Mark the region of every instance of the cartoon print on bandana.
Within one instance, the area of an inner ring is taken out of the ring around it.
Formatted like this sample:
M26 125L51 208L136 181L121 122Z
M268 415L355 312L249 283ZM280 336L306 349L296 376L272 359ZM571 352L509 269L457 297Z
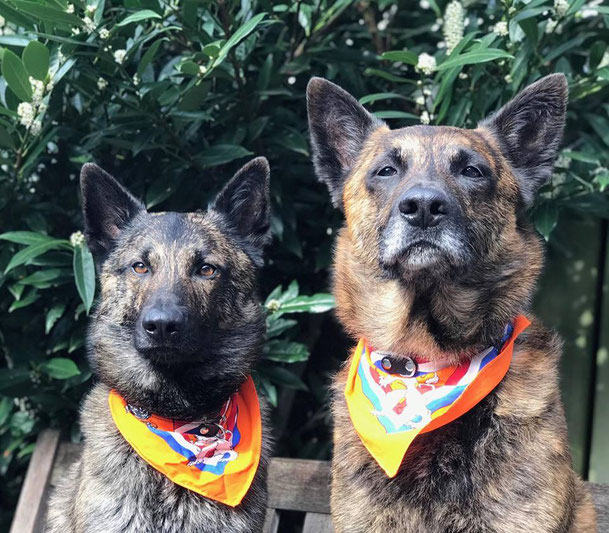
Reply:
M148 429L165 440L168 445L176 452L182 455L188 462L188 466L194 466L200 470L217 475L222 475L227 464L235 460L239 455L234 449L238 444L241 438L238 426L238 407L232 398L225 405L219 418L212 423L205 421L198 421L187 423L176 421L168 421L172 427L159 428L154 422L147 422Z
M373 406L373 413L384 428L387 433L401 432L424 427L433 419L444 413L461 395L482 369L498 355L502 346L511 335L513 327L509 324L498 347L491 347L467 361L456 367L437 364L437 369L428 363L421 364L413 377L388 372L384 369L381 362L385 354L371 350L368 346L364 347L357 373L361 381L363 393Z

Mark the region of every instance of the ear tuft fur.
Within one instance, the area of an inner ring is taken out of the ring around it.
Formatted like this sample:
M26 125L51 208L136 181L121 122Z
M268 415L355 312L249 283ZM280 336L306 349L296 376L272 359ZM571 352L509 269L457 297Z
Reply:
M518 178L522 196L526 205L531 205L536 191L550 179L554 162L563 133L568 97L568 86L564 74L552 74L541 79L527 87L494 114L480 123L480 127L488 129L499 141L505 156L510 162Z
M252 248L253 255L256 261L262 263L262 249L271 239L270 222L270 168L267 159L263 157L258 157L243 166L224 187L217 196L211 208L222 215L226 223L234 229Z
M85 233L89 247L98 260L103 259L112 248L115 241L124 227L139 213L145 211L144 205L134 197L116 180L98 166L92 163L87 163L82 167L80 179L85 227Z
M340 207L344 182L361 149L364 142L371 132L384 123L370 114L355 98L338 86L322 78L314 77L309 82L307 88L307 109L314 167L319 180L327 185L334 205Z

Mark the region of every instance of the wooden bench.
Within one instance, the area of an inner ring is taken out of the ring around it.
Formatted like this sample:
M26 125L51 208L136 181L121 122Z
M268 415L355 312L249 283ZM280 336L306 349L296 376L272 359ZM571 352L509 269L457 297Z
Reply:
M277 533L281 529L282 511L294 511L304 514L302 533L329 533L333 531L329 513L330 469L329 462L297 459L273 458L269 470L269 506L263 533ZM44 430L39 437L25 479L12 525L10 533L43 533L47 502L58 481L69 466L80 456L81 445L61 441L59 432L52 430ZM598 533L609 532L609 485L587 483L597 507Z

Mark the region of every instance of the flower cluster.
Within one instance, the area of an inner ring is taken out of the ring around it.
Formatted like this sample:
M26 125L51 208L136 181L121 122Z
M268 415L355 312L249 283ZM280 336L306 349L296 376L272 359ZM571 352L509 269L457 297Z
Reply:
M556 12L556 14L559 18L564 16L568 10L569 6L569 4L568 0L554 0L554 8Z
M464 15L465 13L462 4L457 0L453 0L447 5L444 16L443 33L446 43L447 53L450 54L459 43L463 37L464 31Z
M508 27L508 23L505 21L498 21L493 27L493 32L499 36L507 36L509 32Z
M435 71L436 67L436 61L435 57L430 55L426 53L423 53L418 56L418 60L416 68L422 72L427 75L431 75Z
M19 104L17 111L20 123L31 131L32 135L38 135L42 128L42 116L46 111L47 105L44 101L45 92L50 92L53 86L51 81L45 85L45 83L30 77L29 81L32 87L32 102L23 102Z
M76 231L70 235L69 240L71 245L76 248L77 247L83 246L85 243L85 238L84 234L80 231Z
M115 51L113 55L115 60L118 64L122 64L124 61L127 53L125 49L120 49Z
M97 86L99 90L104 90L108 85L108 81L102 77L99 77L97 81Z

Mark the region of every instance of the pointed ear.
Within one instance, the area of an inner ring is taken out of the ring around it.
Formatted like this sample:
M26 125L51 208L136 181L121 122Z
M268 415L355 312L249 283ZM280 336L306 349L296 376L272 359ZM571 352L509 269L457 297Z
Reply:
M85 226L85 233L88 245L94 255L99 259L103 258L112 249L114 242L128 222L139 213L146 210L144 205L130 194L119 182L95 164L88 163L83 166L80 179L83 203L83 211Z
M336 207L341 207L341 201L343 184L359 153L365 140L371 132L384 123L372 115L351 95L336 85L322 78L313 77L309 82L307 88L307 99L308 117L314 167L318 178L327 185L333 202Z
M248 163L240 169L218 194L211 208L222 215L227 224L233 228L241 238L253 246L253 251L257 261L261 261L262 248L270 241L270 195L269 190L270 170L267 158L259 157Z
M553 74L543 78L527 87L514 98L490 117L481 122L479 126L490 130L500 143L504 154L510 162L518 180L522 196L526 205L531 205L537 190L550 180L552 169L564 128L568 94L567 80L563 74Z

